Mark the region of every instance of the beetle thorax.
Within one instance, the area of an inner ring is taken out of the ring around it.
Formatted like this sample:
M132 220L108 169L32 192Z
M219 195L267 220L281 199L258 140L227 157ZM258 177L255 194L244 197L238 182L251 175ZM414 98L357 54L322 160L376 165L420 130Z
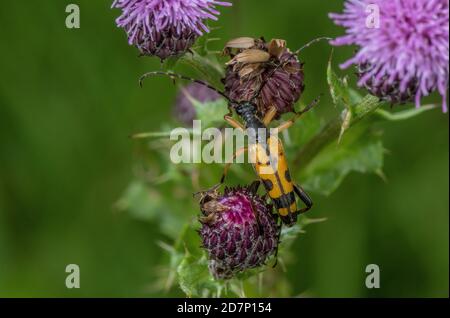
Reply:
M257 111L256 105L250 102L242 102L235 107L237 114L241 117L245 124L246 128L254 128L252 129L266 128L256 115L256 111Z

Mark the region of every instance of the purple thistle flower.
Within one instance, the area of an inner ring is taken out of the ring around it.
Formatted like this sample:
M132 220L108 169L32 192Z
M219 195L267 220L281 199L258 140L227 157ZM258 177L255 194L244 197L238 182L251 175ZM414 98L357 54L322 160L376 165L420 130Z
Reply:
M213 90L203 85L196 83L191 83L181 88L177 96L174 109L174 117L182 123L188 126L192 126L192 122L196 117L196 111L192 102L191 99L192 98L202 103L210 102L215 101L221 98L219 94Z
M416 106L420 106L421 97L429 95L432 91L438 91L443 99L443 111L447 113L447 93L449 77L449 0L346 0L344 12L339 14L331 13L330 17L336 24L346 28L346 35L336 39L331 42L334 46L351 45L358 45L360 49L353 58L342 64L340 68L346 68L353 64L358 66L360 79L358 84L367 88L373 94L385 100L400 103L409 100L415 100ZM374 7L379 9L379 26L367 24Z
M118 26L124 28L128 35L129 44L137 46L143 55L154 55L160 57L162 60L168 57L183 54L194 44L195 40L205 32L210 32L205 24L205 20L210 19L215 21L220 13L216 10L216 6L230 6L231 4L226 2L211 0L115 0L111 7L122 9L122 14L116 21Z
M279 230L276 223L275 217L272 213L272 206L268 205L262 198L247 188L238 187L225 189L225 193L221 195L217 192L207 194L200 202L201 209L203 216L200 220L202 224L199 233L202 239L202 244L209 256L209 270L216 279L228 279L243 271L264 265L270 256L276 252L279 239Z

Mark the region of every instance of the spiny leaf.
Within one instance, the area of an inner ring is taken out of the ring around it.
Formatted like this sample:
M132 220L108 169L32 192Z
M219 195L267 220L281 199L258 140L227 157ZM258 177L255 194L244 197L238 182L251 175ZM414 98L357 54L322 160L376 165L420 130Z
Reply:
M349 109L345 109L343 112L343 119L341 127L341 130L338 139L338 144L340 144L343 136L346 131L350 126L353 115L352 111Z
M346 78L340 79L335 73L332 68L332 53L331 53L328 65L327 74L327 78L330 89L330 93L332 97L333 101L336 106L340 106L344 108L342 115L342 123L338 139L338 143L340 143L344 134L350 127L352 121L353 115L353 105L361 101L361 96L355 91L350 89L347 82Z
M218 289L218 285L211 276L208 269L207 262L205 258L200 259L187 253L186 254L180 263L177 270L179 286L188 297L208 297Z
M347 108L351 107L350 97L350 93L347 81L344 79L340 79L332 69L332 57L333 53L332 51L329 61L327 71L327 79L329 86L332 99L335 106L339 106Z
M361 102L363 97L357 90L350 88L348 89L349 95L349 97L351 105L355 105L360 103Z
M200 246L201 242L199 236L195 230L195 225L191 222L184 227L175 245L175 249L180 252L183 250L183 256L177 266L177 275L179 286L188 297L212 297L216 292L222 288L222 283L214 280L209 271L208 266L208 261Z
M188 97L194 106L196 110L197 114L197 119L201 121L203 129L211 127L215 127L215 124L223 124L223 117L227 112L227 107L228 105L226 100L221 98L217 100L203 103L189 96Z

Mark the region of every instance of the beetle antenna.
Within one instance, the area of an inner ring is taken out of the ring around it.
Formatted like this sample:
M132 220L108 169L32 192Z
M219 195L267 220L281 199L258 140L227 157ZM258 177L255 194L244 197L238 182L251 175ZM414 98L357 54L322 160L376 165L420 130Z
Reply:
M320 101L323 94L321 94L308 105L303 109L298 112L296 112L296 116L298 117L308 112L312 109L317 105L318 105Z
M320 37L315 39L314 39L302 46L302 47L293 53L296 55L297 55L303 50L316 43L324 40L328 40L329 41L333 39L329 37Z
M233 103L233 101L223 92L214 87L206 82L179 74L171 72L153 71L154 72L150 72L146 73L140 77L139 82L140 87L143 87L143 82L147 77L156 76L158 75L170 77L171 79L175 78L192 82L205 86L221 95L231 103Z

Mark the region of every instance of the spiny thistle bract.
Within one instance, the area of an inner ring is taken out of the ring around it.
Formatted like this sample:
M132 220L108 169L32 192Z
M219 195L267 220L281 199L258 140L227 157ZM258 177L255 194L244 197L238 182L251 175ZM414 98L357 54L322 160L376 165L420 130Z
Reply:
M196 117L196 111L191 99L197 100L199 102L204 103L217 100L222 97L218 93L211 89L203 85L196 83L191 83L181 88L177 96L173 113L175 118L182 123L187 126L192 126L193 121Z
M241 272L264 265L270 256L274 254L278 246L278 229L271 207L259 196L253 193L247 188L238 187L225 189L224 194L220 195L217 191L205 195L200 203L203 215L200 219L202 226L199 232L202 239L203 248L207 251L210 260L209 267L211 274L217 279L229 279Z
M191 48L197 38L209 30L205 23L207 19L216 20L220 13L216 10L216 6L230 6L231 3L212 0L114 0L112 7L118 8L122 10L122 14L116 21L117 25L125 30L128 36L129 44L134 45L139 49L142 55L157 56L162 60L171 56L175 56L183 54Z
M380 81L376 81L372 76L363 83L363 87L369 91L372 95L376 96L382 100L387 102L393 105L399 105L404 104L413 100L416 93L418 89L418 82L417 78L412 78L406 85L406 89L402 90L400 88L400 79L398 78L392 83L386 80L388 76L384 76ZM357 66L357 75L359 79L363 78L371 70L372 66L367 63L362 63Z
M434 91L438 91L443 99L442 105L443 111L447 112L447 94L449 75L449 0L346 0L344 12L339 14L331 13L330 17L336 24L346 28L346 35L333 40L332 44L337 46L348 45L357 45L359 49L355 56L340 66L346 68L353 64L357 65L359 70L359 85L365 87L373 94L383 100L393 103L402 103L406 101L415 101L417 107L421 105L421 98L428 95ZM371 21L370 18L377 19L376 10L379 10L379 21ZM374 15L369 17L372 9Z
M256 100L259 114L262 116L274 105L280 115L294 110L294 105L299 99L304 89L304 79L303 64L299 62L297 55L289 50L284 40L273 40L267 44L263 39L240 38L229 42L224 52L232 58L228 64L224 81L226 94L232 99L238 101L250 101L258 91L262 85L264 85L259 96ZM236 53L231 49L237 49Z

